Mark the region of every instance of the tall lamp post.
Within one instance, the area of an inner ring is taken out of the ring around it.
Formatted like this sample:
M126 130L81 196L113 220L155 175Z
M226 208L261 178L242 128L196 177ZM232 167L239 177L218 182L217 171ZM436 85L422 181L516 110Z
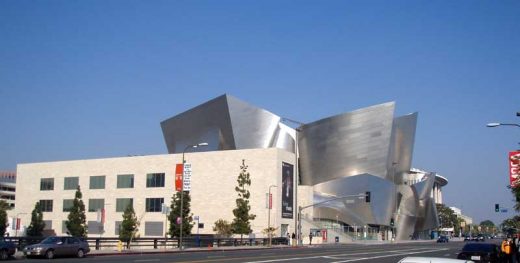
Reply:
M510 123L489 123L485 126L490 127L506 126L513 126L520 127L520 124Z
M269 186L268 197L268 229L269 241L269 245L270 247L272 243L270 242L272 241L270 225L270 216L272 200L271 199L271 188L274 187L278 187L275 185L271 185Z
M184 185L185 157L185 153L188 149L195 148L203 146L208 146L208 142L203 142L201 143L196 144L192 145L189 145L184 148L182 156L183 172L181 183L181 195L180 220L180 224L179 245L179 249L182 250L183 248L183 203L184 189Z
M298 207L298 196L299 174L299 158L298 135L300 131L301 133L301 126L305 125L304 123L287 118L282 118L281 121L286 122L290 122L295 124L298 125L295 129L295 142L294 146L295 154L295 171L294 173L295 179L292 181L295 182L294 187L294 192L295 199L294 197L295 202L293 207L296 208ZM301 246L301 226L299 223L299 218L297 218L301 215L298 213L295 217L295 223L294 223L296 232L297 244Z

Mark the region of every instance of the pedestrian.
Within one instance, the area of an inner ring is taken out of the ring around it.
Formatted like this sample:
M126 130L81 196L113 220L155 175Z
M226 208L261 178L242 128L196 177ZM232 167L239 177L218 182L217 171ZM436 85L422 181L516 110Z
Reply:
M507 238L502 241L501 245L501 249L503 256L504 262L509 263L513 263L512 243L512 242L511 238L508 234Z
M296 236L294 232L292 234L292 245L295 246L296 244Z
M291 237L290 233L287 233L287 237L288 245L291 245Z
M312 231L309 235L309 245L312 245L312 236L313 238Z

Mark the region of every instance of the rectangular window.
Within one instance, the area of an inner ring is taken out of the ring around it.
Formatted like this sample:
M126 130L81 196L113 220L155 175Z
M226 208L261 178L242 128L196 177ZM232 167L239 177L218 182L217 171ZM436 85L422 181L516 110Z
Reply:
M39 203L42 210L42 212L52 212L53 210L53 200L40 200Z
M88 221L87 224L88 230L88 234L101 234L104 232L104 228L102 223L95 221Z
M125 174L123 175L118 175L117 178L117 188L134 188L134 175L132 174Z
M104 199L89 199L89 205L88 212L95 212L104 208Z
M79 184L79 177L65 177L64 180L64 190L76 190Z
M44 224L45 224L44 229L45 230L50 230L54 229L52 227L52 220L43 220Z
M116 201L116 212L124 212L128 206L128 205L133 206L133 199L131 198L117 198Z
M162 203L164 202L164 198L146 198L146 212L161 212L162 208Z
M68 231L67 227L66 226L66 222L68 221L64 220L62 222L62 234L66 235Z
M145 236L162 236L164 235L163 228L163 222L159 221L149 221L145 222Z
M90 179L90 189L105 189L105 176L91 176Z
M150 173L152 174L147 174L147 178L146 187L150 188L157 187L164 187L165 183L165 174L163 173Z
M53 190L54 188L54 178L41 178L40 186L40 190L42 191L46 191Z
M63 212L70 212L72 207L73 207L73 203L74 199L64 199L63 202Z
M119 236L120 229L122 222L123 221L115 221L115 235L118 236Z

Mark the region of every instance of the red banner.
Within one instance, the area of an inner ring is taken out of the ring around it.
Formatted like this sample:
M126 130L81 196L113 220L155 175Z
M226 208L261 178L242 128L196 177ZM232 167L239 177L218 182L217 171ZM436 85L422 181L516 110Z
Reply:
M183 164L176 164L175 175L175 190L177 191L181 191L182 189L182 182L183 168Z
M510 152L509 155L509 160L510 178L510 186L512 187L516 187L519 185L520 181L520 151L516 151L514 152Z

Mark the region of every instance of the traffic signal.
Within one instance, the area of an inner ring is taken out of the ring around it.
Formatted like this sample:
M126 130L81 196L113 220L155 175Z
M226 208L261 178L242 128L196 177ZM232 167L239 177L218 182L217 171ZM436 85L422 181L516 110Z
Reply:
M499 212L500 210L499 204L495 204L495 212Z
M370 203L371 199L371 192L369 191L368 190L365 194L365 201L368 203Z
M392 228L394 225L394 218L391 218L390 225Z

